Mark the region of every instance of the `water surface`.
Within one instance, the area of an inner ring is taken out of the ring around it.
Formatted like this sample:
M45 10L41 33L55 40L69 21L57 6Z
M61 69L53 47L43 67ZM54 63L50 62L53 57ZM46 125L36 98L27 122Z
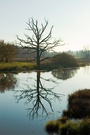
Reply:
M79 69L56 70L49 72L30 72L14 74L10 73L0 73L0 135L47 135L44 128L45 128L45 124L48 120L55 119L56 119L62 115L62 111L67 108L67 103L68 95L79 89L83 89L88 88L90 89L90 68L89 66L87 67L82 67Z

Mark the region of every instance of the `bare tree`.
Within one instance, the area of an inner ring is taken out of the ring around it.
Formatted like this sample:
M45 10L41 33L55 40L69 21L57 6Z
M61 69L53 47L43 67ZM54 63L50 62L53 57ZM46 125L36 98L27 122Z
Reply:
M45 20L45 24L43 24L39 25L38 20L34 20L33 18L29 19L27 23L27 27L26 30L31 31L32 35L30 36L26 34L24 35L25 37L25 39L22 39L17 36L18 42L19 40L19 45L23 46L21 47L26 47L28 48L28 52L33 49L33 52L31 53L36 54L35 57L36 62L37 64L37 68L40 69L40 64L42 56L42 54L46 51L50 51L54 49L54 48L58 46L63 45L61 40L52 40L52 33L53 25L50 29L49 32L46 32L46 30L48 26L48 20Z

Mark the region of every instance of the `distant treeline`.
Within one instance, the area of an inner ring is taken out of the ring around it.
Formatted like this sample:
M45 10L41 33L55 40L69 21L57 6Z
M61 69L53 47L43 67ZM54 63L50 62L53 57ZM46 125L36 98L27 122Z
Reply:
M73 51L70 50L66 52L66 53L76 56L74 57L83 58L90 58L90 50L85 50Z
M16 47L16 52L15 59L19 61L24 60L29 60L35 57L36 55L33 50L33 49L24 48L20 47ZM77 58L83 58L90 59L90 50L84 50L74 51L68 50L70 51L65 51L65 53L72 55ZM61 53L63 52L44 52L43 57L42 55L43 58L48 57L52 57Z
M6 43L2 40L0 40L0 61L2 62L17 61L29 61L34 59L34 57L35 59L37 55L36 52L36 48L24 47L20 46L16 46L16 45L12 43L13 44L9 43ZM71 50L64 52L71 55L72 55L77 58L84 58L88 60L90 60L90 50L86 48L84 50L76 51L71 51ZM45 53L44 51L41 57L41 59L46 58L44 59L48 58L53 57L62 53L63 52L56 52L52 51L54 52L45 51Z

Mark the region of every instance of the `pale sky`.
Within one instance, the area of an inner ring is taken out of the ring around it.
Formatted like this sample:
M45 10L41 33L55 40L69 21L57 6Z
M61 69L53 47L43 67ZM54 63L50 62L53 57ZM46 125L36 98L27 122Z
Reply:
M70 50L79 50L84 48L84 46L90 46L90 0L0 0L0 38L1 40L5 40L5 42L15 42L16 38L16 34L17 35L21 38L23 38L23 35L28 32L24 29L27 27L26 22L28 22L28 19L32 17L36 20L36 19L41 23L43 23L45 18L49 21L49 25L48 30L53 24L54 26L52 36L55 38L59 38L63 40L66 45L62 46L63 47L58 48L58 51L63 50L63 51Z

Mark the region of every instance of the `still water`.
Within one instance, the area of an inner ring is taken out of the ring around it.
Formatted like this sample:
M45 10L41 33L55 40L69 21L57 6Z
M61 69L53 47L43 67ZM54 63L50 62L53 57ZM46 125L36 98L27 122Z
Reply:
M45 131L45 123L49 120L56 119L60 117L61 117L62 113L63 110L67 109L67 103L68 95L80 89L86 89L84 88L90 89L90 67L88 66L86 67L82 67L78 69L71 69L55 70L48 72L42 72L38 71L21 73L14 74L16 73L0 73L0 135L48 135Z

